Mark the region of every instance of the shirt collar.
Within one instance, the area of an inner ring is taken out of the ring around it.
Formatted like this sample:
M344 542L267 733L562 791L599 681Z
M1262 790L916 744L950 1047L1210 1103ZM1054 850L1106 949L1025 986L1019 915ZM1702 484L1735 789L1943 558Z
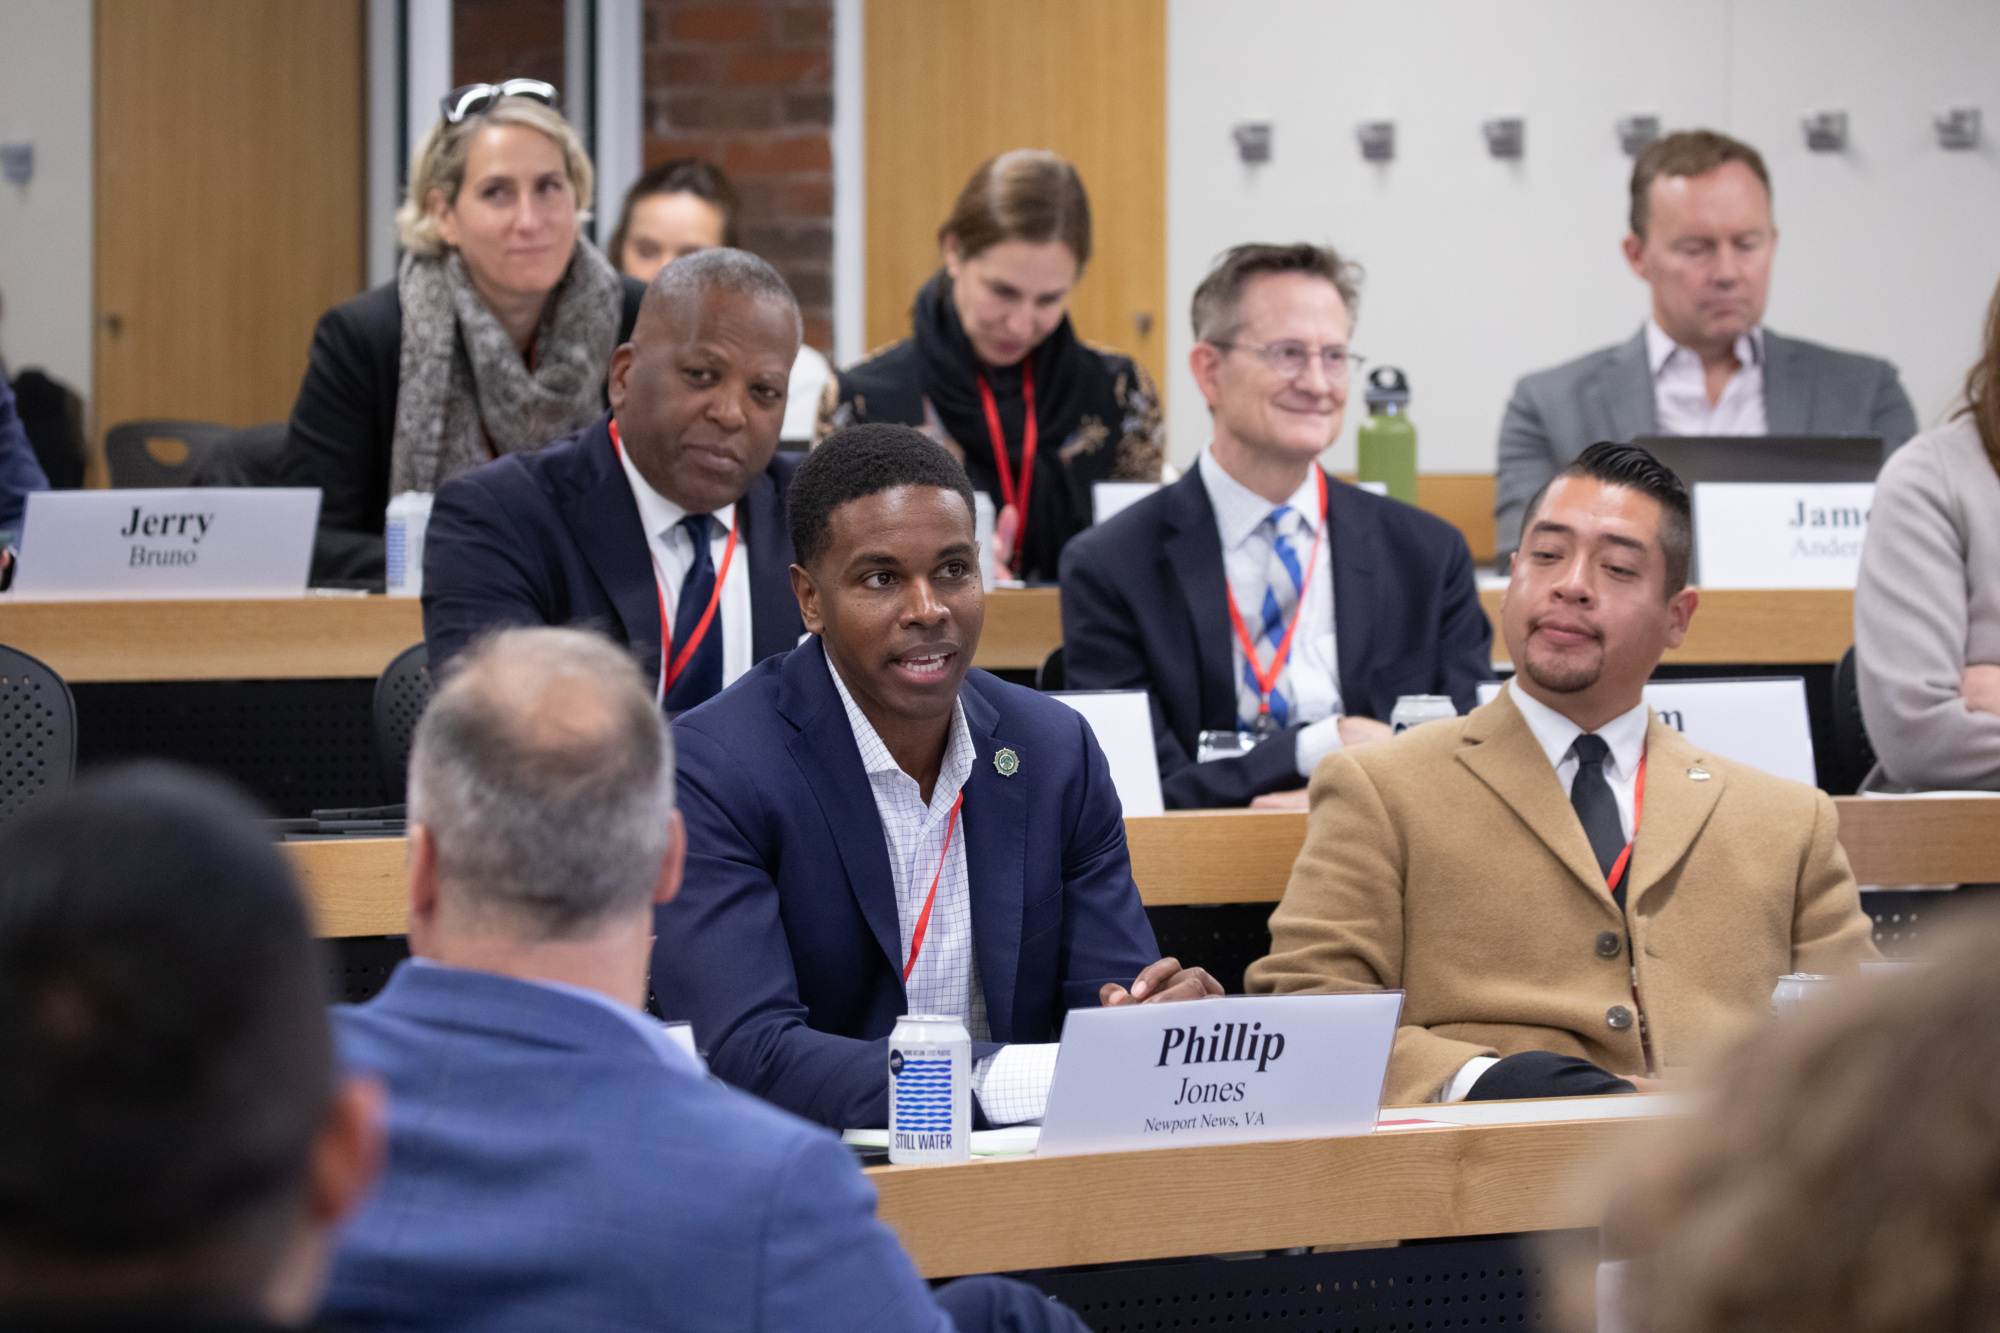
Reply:
M1649 317L1645 326L1648 360L1651 374L1657 379L1676 352L1696 355L1672 339L1654 319ZM1760 324L1736 339L1733 351L1738 362L1743 366L1762 365L1764 349L1764 332Z
M615 448L639 510L643 528L650 537L664 537L690 513L677 503L655 490L639 471L623 448ZM710 517L726 531L733 528L735 505L729 505L711 513Z
M827 666L847 714L866 771L871 777L882 772L904 776L914 787L915 779L901 769L886 745L853 698L828 655ZM941 800L947 807L968 778L976 755L961 700L955 699L947 749L933 793L932 806L937 807Z
M600 991L550 979L510 976L509 979L590 1003L611 1013L637 1033L668 1067L701 1076L706 1072L667 1032L665 1026L649 1015L619 1001ZM434 959L418 956L409 960L413 966L465 971Z
M1554 768L1560 768L1576 739L1584 730L1575 723L1509 682L1506 690ZM1644 749L1650 718L1650 708L1643 702L1602 726L1595 733L1608 744L1613 774L1623 779L1636 775Z
M1203 448L1197 463L1214 512L1223 549L1231 552L1244 544L1277 506L1248 488L1229 474L1215 457L1211 446ZM1322 517L1313 472L1308 475L1287 502L1303 519L1305 532L1316 532Z

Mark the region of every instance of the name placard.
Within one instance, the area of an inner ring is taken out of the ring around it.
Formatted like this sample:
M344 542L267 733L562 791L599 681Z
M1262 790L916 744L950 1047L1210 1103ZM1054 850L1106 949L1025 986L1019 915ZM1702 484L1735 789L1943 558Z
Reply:
M321 495L319 488L164 488L156 489L33 492L27 498L14 591L22 599L113 599L270 597L303 595L307 584Z
M1084 716L1108 762L1114 786L1120 798L1125 818L1165 813L1147 691L1056 691L1049 696L1058 699Z
M1695 551L1700 586L1715 588L1854 588L1873 497L1874 483L1767 483L1701 482L1693 487Z
M1816 769L1804 680L1797 677L1654 681L1643 689L1644 702L1665 722L1703 750L1809 786L1816 784ZM1479 703L1491 702L1502 687L1489 681L1478 686Z
M1037 1152L1042 1156L1372 1133L1404 994L1389 990L1364 994L1230 997L1171 1004L1071 1010L1066 1019Z

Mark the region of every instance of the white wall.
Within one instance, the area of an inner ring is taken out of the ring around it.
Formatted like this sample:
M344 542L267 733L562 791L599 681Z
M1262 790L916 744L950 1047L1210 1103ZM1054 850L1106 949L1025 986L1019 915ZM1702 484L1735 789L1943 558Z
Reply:
M1185 315L1197 281L1220 250L1246 240L1330 242L1368 268L1354 348L1409 372L1423 471L1492 471L1498 422L1515 378L1632 335L1646 315L1646 290L1620 256L1630 164L1614 137L1618 117L1656 112L1668 129L1707 125L1748 139L1768 158L1781 234L1767 322L1776 330L1892 358L1926 424L1944 414L1977 350L1980 319L2000 271L2000 8L1990 0L1653 0L1615 5L1586 0L1169 0L1169 268L1171 456L1184 464L1207 439L1207 412L1185 366L1192 338ZM1986 133L1977 152L1944 152L1930 127L1933 110L1958 103L1982 107ZM1848 110L1851 149L1839 157L1806 152L1798 118L1809 106ZM1487 157L1479 122L1507 112L1527 117L1526 156L1516 164ZM1362 161L1353 127L1375 117L1397 121L1397 160L1380 166ZM1239 162L1229 130L1246 119L1273 121L1273 160L1255 168ZM1352 466L1354 426L1364 411L1357 388L1333 465Z
M0 0L0 142L30 141L35 146L34 174L25 188L0 181L0 351L13 373L30 366L43 368L88 399L91 392L92 248L92 6L82 0Z

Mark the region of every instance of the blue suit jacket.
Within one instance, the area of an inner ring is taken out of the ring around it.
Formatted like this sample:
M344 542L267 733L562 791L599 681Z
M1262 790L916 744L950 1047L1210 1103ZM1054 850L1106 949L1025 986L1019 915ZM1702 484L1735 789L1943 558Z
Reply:
M1300 787L1293 731L1282 732L1239 758L1196 763L1199 732L1234 729L1238 722L1226 577L1218 528L1199 469L1191 467L1181 479L1074 539L1065 550L1061 573L1065 680L1072 689L1144 689L1149 692L1165 802L1173 808L1240 806L1261 793ZM1461 533L1440 518L1328 477L1330 550L1340 691L1345 713L1387 721L1400 694L1449 694L1462 714L1476 705L1476 684L1491 677L1491 628L1478 600L1471 557Z
M383 1077L390 1093L390 1151L385 1177L343 1235L324 1306L335 1321L376 1329L543 1333L547 1330L951 1330L890 1230L873 1215L874 1193L849 1152L826 1132L716 1083L688 1064L673 1067L620 1017L587 1000L522 981L479 972L405 965L373 1003L334 1011L346 1061Z
M764 661L734 686L675 721L680 803L690 848L681 894L658 911L653 983L664 1015L689 1020L717 1075L808 1118L833 1127L880 1127L887 1119L887 1036L906 1007L899 966L901 937L885 833L847 716L817 636L785 657ZM976 954L994 1045L975 1045L975 1059L1005 1043L1055 1041L1068 1008L1095 1005L1103 982L1129 983L1159 952L1131 876L1120 805L1105 760L1083 718L1065 705L974 669L959 693L977 753L961 811ZM1018 774L1001 777L992 757L1004 745L1020 757Z
M422 605L430 666L435 673L479 632L496 626L581 624L602 630L631 648L645 680L657 680L661 653L660 607L651 556L631 488L609 437L609 413L597 423L542 450L508 455L447 482L437 493L426 536ZM788 574L793 557L783 501L798 460L779 452L743 495L738 556L750 558L753 661L793 648L804 631Z

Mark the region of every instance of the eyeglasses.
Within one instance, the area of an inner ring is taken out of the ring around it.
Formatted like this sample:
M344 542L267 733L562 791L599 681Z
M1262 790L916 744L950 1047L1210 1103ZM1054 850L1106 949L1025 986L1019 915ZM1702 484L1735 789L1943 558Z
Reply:
M1299 340L1282 340L1264 345L1230 342L1213 342L1214 346L1224 351L1238 349L1256 353L1267 367L1288 380L1302 377L1316 350ZM1344 383L1366 363L1366 358L1353 353L1343 346L1327 345L1317 349L1317 354L1328 382Z
M446 123L458 124L467 117L488 111L502 98L510 96L525 97L559 110L559 94L557 88L541 80L516 77L498 84L478 83L456 87L441 100L441 110Z

